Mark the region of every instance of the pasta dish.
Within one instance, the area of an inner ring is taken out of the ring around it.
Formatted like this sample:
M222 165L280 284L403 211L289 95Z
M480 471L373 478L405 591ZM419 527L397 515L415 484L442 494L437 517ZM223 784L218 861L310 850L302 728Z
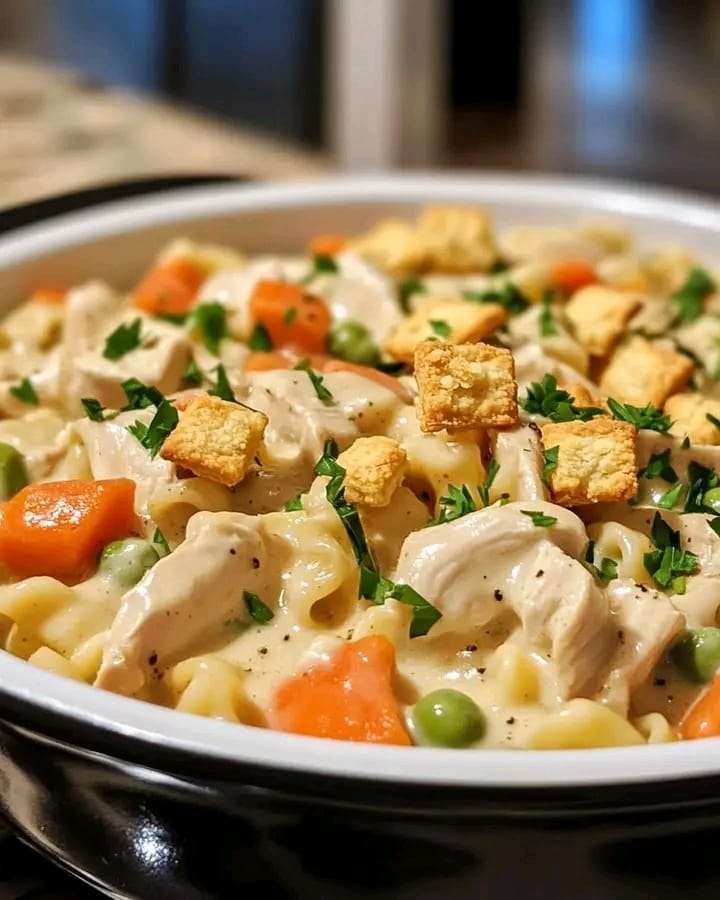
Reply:
M40 668L113 692L190 713L287 732L352 741L459 748L560 749L658 743L720 734L720 274L680 247L643 248L616 222L497 228L483 209L430 207L414 219L387 219L360 235L318 234L303 255L246 257L234 249L180 239L167 246L133 285L37 285L0 323L0 639L4 650Z

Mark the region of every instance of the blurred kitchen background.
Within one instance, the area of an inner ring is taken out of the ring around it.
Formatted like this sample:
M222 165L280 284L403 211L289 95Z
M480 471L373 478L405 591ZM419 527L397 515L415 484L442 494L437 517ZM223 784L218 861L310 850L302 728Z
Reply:
M418 167L523 169L622 177L720 194L720 0L367 0L0 0L0 207L102 182L172 173L242 174L256 178L300 178L336 171Z

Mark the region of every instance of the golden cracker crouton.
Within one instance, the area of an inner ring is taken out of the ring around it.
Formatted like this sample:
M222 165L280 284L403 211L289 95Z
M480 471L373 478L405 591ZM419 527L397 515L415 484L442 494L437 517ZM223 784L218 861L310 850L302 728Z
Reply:
M407 454L397 441L383 436L359 437L351 446L339 456L338 462L346 471L344 482L345 496L349 502L374 507L383 507L388 505L403 479L407 462Z
M640 336L634 336L616 349L600 379L600 389L604 395L640 407L651 404L661 408L669 396L682 390L692 374L693 364L689 358L665 346L651 342Z
M414 313L401 321L387 343L385 348L388 353L396 359L410 364L413 360L416 347L424 341L434 338L457 344L476 341L491 334L507 320L507 311L502 305L493 303L475 303L459 300L450 300L424 304Z
M490 219L484 211L476 208L445 206L425 208L418 222L418 232L427 249L427 264L432 272L484 272L491 268L497 257Z
M592 396L589 391L583 384L572 382L574 383L559 381L557 385L558 389L563 390L570 394L574 400L574 405L579 408L588 407L597 407L601 406L601 401Z
M642 299L639 295L626 293L600 285L589 285L575 292L565 307L565 312L577 339L592 356L606 356L617 341L624 333L627 323L636 310L642 305Z
M373 265L394 276L401 276L424 271L428 268L428 257L425 244L419 236L415 227L412 223L399 219L388 219L380 222L365 234L350 240L347 247L349 251L362 257Z
M161 456L198 475L227 486L233 486L243 479L258 451L267 422L265 415L248 407L212 396L203 394L192 401L181 415L179 423L163 444Z
M550 486L554 500L561 505L570 507L600 502L624 501L636 496L637 488L635 446L637 431L632 425L603 416L586 421L575 421L545 424L542 428L542 436L545 449L558 448L557 467L550 473Z
M720 428L716 427L707 417L708 414L720 420L720 400L711 398L697 393L682 393L671 396L665 403L663 411L674 421L669 432L681 439L688 436L692 444L709 445L720 445Z
M421 429L426 432L436 432L445 429L460 431L491 427L511 427L518 422L517 387L514 376L514 360L509 350L480 343L454 345L447 342L424 341L415 350L415 372L419 391L418 416Z

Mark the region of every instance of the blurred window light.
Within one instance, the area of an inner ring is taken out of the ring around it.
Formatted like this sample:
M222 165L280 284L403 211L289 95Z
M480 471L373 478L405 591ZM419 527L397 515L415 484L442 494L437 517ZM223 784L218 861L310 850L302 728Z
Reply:
M575 20L575 75L580 93L599 99L608 99L628 91L636 73L638 58L643 48L646 31L646 0L577 0Z

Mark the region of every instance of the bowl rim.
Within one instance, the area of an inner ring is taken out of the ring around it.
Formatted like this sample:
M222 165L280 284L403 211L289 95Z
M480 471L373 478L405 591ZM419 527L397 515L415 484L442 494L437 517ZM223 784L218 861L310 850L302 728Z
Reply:
M216 775L224 764L231 772L239 765L293 774L444 787L517 789L633 785L720 776L720 738L653 746L554 751L479 749L469 753L429 748L403 748L331 741L206 719L102 691L41 670L2 651L0 655L0 714L29 720L42 730L75 724L84 744L92 743L92 733L115 742L118 750L142 743L148 749L211 762ZM322 181L181 188L144 198L116 201L23 227L0 238L0 268L6 268L44 254L146 226L189 221L216 214L342 203L517 202L535 206L586 207L588 212L658 218L720 234L720 204L695 195L611 181L500 173L447 175L423 172L409 175L387 174L330 177Z

